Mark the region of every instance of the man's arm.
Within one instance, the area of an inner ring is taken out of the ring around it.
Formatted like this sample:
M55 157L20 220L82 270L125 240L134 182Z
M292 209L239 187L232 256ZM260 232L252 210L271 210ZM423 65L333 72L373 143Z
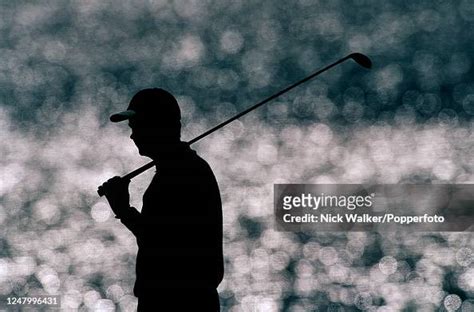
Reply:
M140 213L141 212L138 212L136 208L129 206L129 207L122 210L119 215L116 215L115 218L120 219L121 222L138 238L142 236L143 230L142 217Z
M129 203L130 198L128 188L130 181L119 177L115 177L110 179L101 186L99 187L105 195L113 211L118 219L138 238L141 236L143 224L141 214L135 208L130 206Z

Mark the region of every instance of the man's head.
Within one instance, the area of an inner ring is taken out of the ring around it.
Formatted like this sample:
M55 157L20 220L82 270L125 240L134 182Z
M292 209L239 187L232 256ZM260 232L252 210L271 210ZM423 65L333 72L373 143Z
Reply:
M180 135L181 125L180 121L181 117L179 106L173 95L163 89L154 88L150 89L143 89L134 95L129 104L127 110L113 115L109 118L113 122L118 122L128 120L129 125L132 130L131 138L137 146L141 155L153 157L165 152L168 147L180 141Z

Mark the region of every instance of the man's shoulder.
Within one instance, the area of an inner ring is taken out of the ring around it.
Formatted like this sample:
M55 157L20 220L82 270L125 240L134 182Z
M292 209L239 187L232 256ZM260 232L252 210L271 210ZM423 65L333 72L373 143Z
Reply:
M189 166L205 174L214 175L211 167L207 161L202 157L194 150L190 149L190 152L189 161L187 162Z

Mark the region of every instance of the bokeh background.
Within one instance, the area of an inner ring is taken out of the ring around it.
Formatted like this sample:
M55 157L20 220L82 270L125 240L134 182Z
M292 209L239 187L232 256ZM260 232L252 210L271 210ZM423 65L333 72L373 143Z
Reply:
M176 95L183 111L183 140L188 140L283 87L354 51L368 54L375 64L370 72L348 61L192 146L213 167L223 196L226 272L219 289L223 311L474 311L474 246L472 233L376 233L366 232L330 233L318 232L306 233L276 232L273 220L273 183L474 183L474 95L473 66L474 1L445 1L304 0L294 1L206 0L90 1L0 1L0 126L1 130L0 233L0 295L60 294L64 311L134 311L137 302L132 293L137 246L133 235L113 217L104 199L98 198L95 188L113 175L121 175L148 161L137 154L126 125L111 124L107 119L111 113L125 108L133 93L145 87L163 87ZM131 185L132 205L141 208L141 197L153 174L153 170L134 179Z

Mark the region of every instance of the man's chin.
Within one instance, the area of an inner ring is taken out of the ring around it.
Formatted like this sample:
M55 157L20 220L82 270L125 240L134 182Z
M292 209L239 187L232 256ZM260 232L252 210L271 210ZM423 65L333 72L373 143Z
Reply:
M138 153L142 156L148 156L148 153L146 152L147 151L139 148L138 149Z
M145 149L138 149L138 153L142 156L152 158L153 153Z
M138 147L137 145L138 152L141 156L145 156L148 157L153 158L153 155L155 155L158 153L159 149L155 146L151 146L145 145L147 146L142 146Z

